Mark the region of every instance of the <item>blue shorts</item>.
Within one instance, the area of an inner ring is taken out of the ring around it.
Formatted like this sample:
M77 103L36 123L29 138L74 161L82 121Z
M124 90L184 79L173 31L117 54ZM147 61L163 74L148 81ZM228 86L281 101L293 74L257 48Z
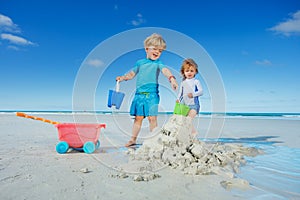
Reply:
M191 108L190 109L196 110L197 114L199 114L200 109L200 105L194 104L196 105L187 105Z
M156 93L136 93L132 102L130 109L130 115L135 116L145 116L143 117L152 116L157 116L158 114L158 106L160 99L159 95Z

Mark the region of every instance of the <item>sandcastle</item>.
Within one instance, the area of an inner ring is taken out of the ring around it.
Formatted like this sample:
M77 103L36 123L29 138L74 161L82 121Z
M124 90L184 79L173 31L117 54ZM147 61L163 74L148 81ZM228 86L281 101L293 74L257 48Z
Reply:
M235 185L244 186L250 185L247 181L236 178L235 174L239 172L240 166L246 164L245 156L255 156L262 153L260 150L252 147L246 147L239 144L232 144L212 143L202 142L191 137L192 118L177 115L173 115L154 137L144 141L142 146L136 150L128 150L129 159L128 163L120 168L122 172L116 177L129 177L124 171L126 171L126 166L135 166L135 173L133 176L133 180L138 181L148 181L159 177L158 170L164 167L170 167L174 169L182 171L184 174L197 175L205 175L216 174L222 176L225 180L219 184L228 189Z

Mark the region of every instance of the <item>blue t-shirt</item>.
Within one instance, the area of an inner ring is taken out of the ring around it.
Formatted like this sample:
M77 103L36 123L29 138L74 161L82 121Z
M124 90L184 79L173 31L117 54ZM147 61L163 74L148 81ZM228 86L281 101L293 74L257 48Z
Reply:
M161 61L158 60L142 59L138 61L137 61L133 69L132 70L136 75L137 80L136 81L136 92L139 93L147 92L148 93L158 93L158 78L160 71L166 66L164 65L163 65Z

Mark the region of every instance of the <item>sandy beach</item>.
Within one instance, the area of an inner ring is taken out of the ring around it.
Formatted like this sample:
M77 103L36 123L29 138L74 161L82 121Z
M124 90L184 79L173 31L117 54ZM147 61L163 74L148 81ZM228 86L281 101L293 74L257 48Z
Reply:
M207 132L211 121L210 117L200 117L193 121L198 131L199 140L209 143L214 143L217 139L228 145L239 145L249 148L256 148L262 150L263 154L245 158L246 164L241 166L238 173L233 173L237 180L245 180L250 184L245 186L241 182L231 183L232 187L225 187L221 183L226 179L218 174L200 175L183 174L180 170L173 169L168 166L163 166L155 171L160 177L150 181L134 181L133 178L136 173L124 173L129 177L121 176L120 166L125 166L128 161L128 149L123 146L131 136L132 118L126 114L112 115L79 115L74 118L76 122L103 123L107 125L106 129L102 129L100 135L100 148L91 154L73 151L62 154L56 153L55 146L59 141L56 127L54 125L24 118L16 117L14 113L2 113L0 117L1 142L0 155L0 177L1 199L136 199L254 199L300 199L300 193L300 146L299 142L300 136L300 124L298 119L287 120L283 119L229 118L225 119L221 134L211 134ZM75 122L72 114L52 114L38 113L34 115L61 122ZM148 133L148 128L145 120L138 142L142 144L149 139L154 138L156 133ZM159 127L163 127L171 115L161 115L159 119Z

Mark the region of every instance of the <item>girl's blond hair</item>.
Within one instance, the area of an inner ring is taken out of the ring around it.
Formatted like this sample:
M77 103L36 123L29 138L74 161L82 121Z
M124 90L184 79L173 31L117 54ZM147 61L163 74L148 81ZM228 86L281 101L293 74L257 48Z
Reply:
M181 69L180 71L182 76L183 76L183 80L187 79L186 78L184 74L184 71L189 68L192 67L194 67L197 75L198 71L198 66L197 64L193 59L189 58L187 59L185 59L182 64Z
M154 33L153 34L146 38L144 42L144 47L146 48L151 46L163 48L161 49L165 50L166 48L166 43L164 39L163 39L161 35Z

